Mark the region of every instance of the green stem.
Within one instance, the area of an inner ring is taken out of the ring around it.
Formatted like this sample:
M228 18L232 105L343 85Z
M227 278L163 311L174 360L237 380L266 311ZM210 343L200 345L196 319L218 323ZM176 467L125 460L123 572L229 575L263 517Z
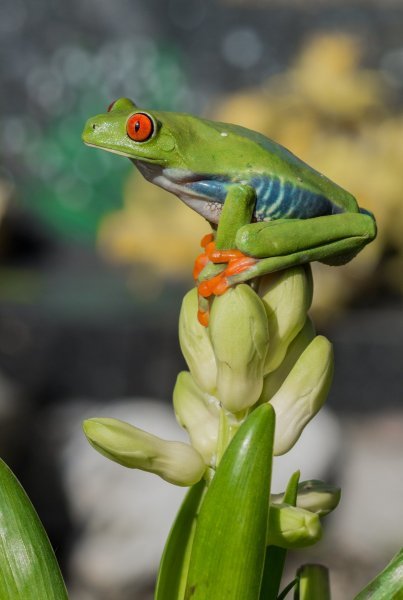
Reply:
M299 580L294 597L294 600L330 600L331 596L330 591L330 586L328 569L322 565L316 564L306 564L299 568L297 572L297 576Z
M241 425L245 418L245 414L239 416L239 420L236 416L229 413L223 409L221 409L220 414L219 428L216 458L216 467L217 467L229 444Z
M278 596L285 563L287 550L273 545L269 545L266 550L265 562L260 595L260 600L275 600ZM293 506L296 506L298 487L300 472L296 471L291 477L289 481L285 492L282 501Z

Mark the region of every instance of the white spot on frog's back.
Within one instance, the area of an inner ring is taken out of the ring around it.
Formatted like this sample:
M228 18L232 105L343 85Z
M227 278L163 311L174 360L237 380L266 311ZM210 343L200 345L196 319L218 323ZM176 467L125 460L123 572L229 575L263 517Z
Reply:
M221 132L220 135L223 137L227 137L228 135L229 134L225 132Z

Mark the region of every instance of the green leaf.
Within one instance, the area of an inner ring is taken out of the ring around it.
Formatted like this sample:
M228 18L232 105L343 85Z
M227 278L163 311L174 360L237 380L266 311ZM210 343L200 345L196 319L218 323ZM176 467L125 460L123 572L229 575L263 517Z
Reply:
M398 600L403 598L403 547L393 558L383 571L376 576L355 598L354 600Z
M13 473L4 462L0 460L0 600L67 600L67 593L54 552L41 522L27 495Z
M328 569L324 566L319 564L307 564L300 567L297 572L298 583L295 591L294 600L330 600L330 586Z
M272 545L267 546L263 576L260 594L260 600L271 600L277 598L279 590L286 557L287 549ZM298 485L300 475L300 471L296 471L291 477L288 484L282 500L292 506L296 505Z
M254 410L241 426L228 447L207 492L200 510L190 561L188 581L184 600L222 600L226 598L233 600L258 600L265 555L269 502L275 417L274 411L269 403Z
M206 482L202 480L190 489L186 496L178 513L167 540L161 560L158 576L155 595L155 600L182 600L184 596L187 575L192 544L194 536L196 520L197 514L202 500Z

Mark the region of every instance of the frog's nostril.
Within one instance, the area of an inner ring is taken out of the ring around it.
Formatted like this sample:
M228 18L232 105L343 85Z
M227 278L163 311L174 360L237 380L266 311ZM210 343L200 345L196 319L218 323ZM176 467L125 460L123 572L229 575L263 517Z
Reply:
M95 130L96 128L96 124L94 124L96 123L92 124L92 129Z

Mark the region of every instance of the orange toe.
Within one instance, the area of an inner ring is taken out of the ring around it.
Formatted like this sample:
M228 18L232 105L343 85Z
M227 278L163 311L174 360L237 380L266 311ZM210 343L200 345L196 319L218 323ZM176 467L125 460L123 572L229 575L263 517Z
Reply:
M226 277L222 274L220 275L220 279L215 285L213 291L214 295L219 296L223 294L228 290L230 286L228 281Z
M193 274L194 281L198 279L200 273L207 264L209 260L208 256L204 253L201 253L196 259L194 263Z
M206 298L214 294L215 294L215 288L220 282L222 278L222 274L220 274L200 283L198 287L198 292L202 297Z
M207 327L209 323L209 311L206 311L198 310L197 317L199 322L202 326Z
M214 240L214 235L211 233L207 234L205 234L202 238L200 243L201 247L206 248L206 246Z
M236 258L230 261L227 268L225 270L225 275L228 276L239 274L248 269L257 263L257 259L243 255L242 258Z
M214 263L224 263L228 262L233 259L237 258L241 258L245 256L243 253L236 249L220 250L216 249L214 240L206 245L205 250L210 260Z

